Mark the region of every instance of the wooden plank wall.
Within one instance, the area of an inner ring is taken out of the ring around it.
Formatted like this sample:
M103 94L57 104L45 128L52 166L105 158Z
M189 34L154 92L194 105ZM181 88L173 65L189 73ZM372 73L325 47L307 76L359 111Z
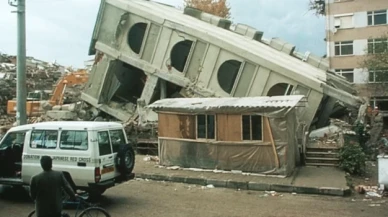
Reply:
M159 135L161 137L171 138L192 139L196 139L196 115L169 114L171 113L159 113L159 123L158 121ZM222 141L235 142L242 141L242 121L241 115L237 114L217 114L216 121L216 125L217 141ZM263 142L271 142L269 129L267 127L267 118L263 118Z
M271 126L268 124L267 125L268 119L269 118L263 117L263 142L271 142L270 129L269 130L267 126Z
M238 141L242 141L242 115L228 114L217 114L217 141L231 141L229 142ZM270 132L267 126L266 121L267 123L267 118L263 117L263 142L271 142L270 136Z
M217 128L216 126L217 134L217 141L242 141L242 134L241 119L241 115L221 114L217 114L216 123L217 121Z
M164 113L159 113L158 115L159 119L158 124L159 137L179 138L186 139L195 139L196 137L196 131L195 116L191 115L170 114Z

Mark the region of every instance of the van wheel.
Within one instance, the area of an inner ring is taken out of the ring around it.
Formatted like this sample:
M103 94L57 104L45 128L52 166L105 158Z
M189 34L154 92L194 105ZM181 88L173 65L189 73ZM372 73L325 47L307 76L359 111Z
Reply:
M121 144L117 156L117 165L119 172L123 175L129 174L133 171L135 163L135 153L133 148L131 144Z

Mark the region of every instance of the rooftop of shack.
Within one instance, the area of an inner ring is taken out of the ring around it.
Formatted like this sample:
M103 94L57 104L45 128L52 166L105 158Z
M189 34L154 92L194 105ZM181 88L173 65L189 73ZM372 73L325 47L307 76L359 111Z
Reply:
M163 111L195 113L219 112L238 113L261 112L272 112L277 110L295 108L293 107L302 106L304 95L293 95L289 96L258 97L243 97L239 98L235 97L211 98L172 98L159 100L148 106L147 107L156 111Z

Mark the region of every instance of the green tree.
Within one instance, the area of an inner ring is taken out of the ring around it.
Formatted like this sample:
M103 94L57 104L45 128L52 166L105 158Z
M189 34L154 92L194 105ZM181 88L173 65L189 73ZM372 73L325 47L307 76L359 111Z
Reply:
M324 16L325 14L325 0L309 0L309 4L308 6L310 11L314 11L314 13L318 16L322 16L320 15Z
M227 0L184 0L184 6L187 7L192 7L211 14L224 18L228 19L231 18L231 8L228 3Z
M370 85L368 85L369 91L376 95L381 95L379 96L387 95L388 87L387 85L388 81L388 32L377 38L372 38L368 39L368 45L366 49L366 53L365 57L361 61L360 66L368 70L369 74L369 79Z

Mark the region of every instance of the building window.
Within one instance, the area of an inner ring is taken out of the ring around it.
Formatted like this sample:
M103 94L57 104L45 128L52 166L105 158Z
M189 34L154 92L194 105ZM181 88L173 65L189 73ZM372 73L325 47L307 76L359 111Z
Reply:
M190 52L193 42L189 40L184 40L186 41L181 41L174 45L171 51L171 55L170 53L171 59L171 66L180 72L183 72L186 65L187 60L190 53Z
M267 96L280 96L291 95L292 91L294 87L293 85L286 83L278 83L270 88L267 94Z
M197 138L202 139L215 139L215 115L197 115Z
M373 70L369 71L369 83L379 83L388 82L388 68L384 69L378 70Z
M338 16L334 17L334 23L335 27L341 29L352 28L354 27L353 22L353 15L341 15L343 16Z
M371 99L370 104L372 107L373 108L377 107L379 111L388 111L388 97L376 97Z
M353 41L344 41L340 42L335 42L335 55L337 56L348 55L352 55L353 53Z
M242 124L243 136L243 140L254 140L258 141L262 140L262 116L258 115L242 115Z
M143 41L147 27L147 24L145 23L137 23L131 27L128 33L127 37L127 41L132 51L138 54L140 53Z
M368 53L373 54L378 53L382 53L387 52L388 48L388 39L384 38L386 39L368 39Z
M368 25L378 25L387 24L387 10L380 10L378 11L372 11L368 12Z
M354 82L354 69L336 69L335 71L337 75L340 75L346 78L346 80L352 83Z
M235 82L242 63L236 60L230 60L223 62L219 69L217 74L218 82L220 86L226 93L230 94L232 91Z

